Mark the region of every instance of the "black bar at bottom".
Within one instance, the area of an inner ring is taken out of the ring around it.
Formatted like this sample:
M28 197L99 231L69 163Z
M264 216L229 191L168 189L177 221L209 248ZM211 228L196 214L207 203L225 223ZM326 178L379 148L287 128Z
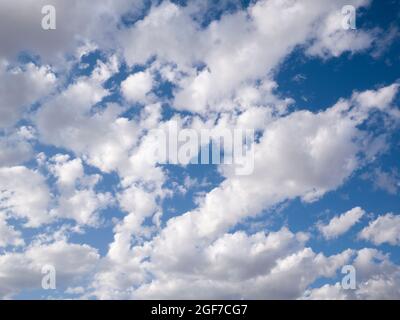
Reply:
M115 317L123 317L129 319L235 319L249 319L253 320L264 319L274 319L292 315L299 316L305 316L319 319L329 317L347 318L351 312L358 316L365 313L370 317L377 317L382 318L382 314L398 314L400 310L400 301L265 301L259 300L253 301L242 300L222 301L212 300L164 301L68 301L0 301L0 310L6 314L8 310L14 317L19 314L36 315L46 318L56 319L60 316L72 319L87 315L91 317L99 315L103 318L117 319Z

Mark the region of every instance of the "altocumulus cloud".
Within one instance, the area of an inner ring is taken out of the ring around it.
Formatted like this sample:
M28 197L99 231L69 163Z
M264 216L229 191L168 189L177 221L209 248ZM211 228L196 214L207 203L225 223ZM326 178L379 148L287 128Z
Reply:
M393 30L382 51L380 38L384 32L378 20L354 30L343 30L341 8L347 1L318 0L296 1L265 0L253 1L247 6L235 0L220 2L194 0L182 5L175 1L103 0L98 4L91 1L22 1L3 0L0 5L0 252L0 298L29 297L123 299L166 298L343 299L400 298L400 270L398 254L382 245L398 246L400 225L398 213L396 175L390 178L390 188L375 188L371 172L387 172L393 168L390 160L399 148L394 142L400 123L398 100L399 82L391 75L380 79L365 67L368 81L340 84L319 79L322 88L311 83L316 74L301 68L309 63L324 71L330 62L343 75L360 57L389 70L391 61L399 56L389 47L397 41ZM238 129L254 129L257 135L251 146L254 156L254 172L240 177L230 165L165 165L156 152L159 142L154 132L166 131L174 125L180 129L224 131ZM52 264L57 272L57 291L41 291L40 284L42 266ZM357 273L357 289L348 291L341 288L340 271L347 264L353 265ZM49 31L41 29L41 7L49 4L56 8L57 29ZM367 12L377 1L357 0L352 3L358 11ZM298 74L304 75L294 86L287 83ZM312 99L309 105L299 102L299 95ZM343 249L325 251L327 244ZM322 210L329 213L329 219L321 219Z

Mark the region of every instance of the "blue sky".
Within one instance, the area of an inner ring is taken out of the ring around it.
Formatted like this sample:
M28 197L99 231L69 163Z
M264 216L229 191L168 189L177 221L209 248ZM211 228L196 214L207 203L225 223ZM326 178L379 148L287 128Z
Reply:
M400 10L398 1L218 1L122 1L117 4L104 0L102 6L75 1L67 8L62 0L52 0L57 16L57 30L42 30L40 16L26 12L40 12L42 2L3 2L17 27L15 34L0 33L0 80L5 86L0 91L0 252L0 298L25 299L67 298L88 299L240 298L271 299L400 299L400 203L399 140ZM239 176L226 165L201 164L173 165L147 159L155 146L154 130L164 130L172 123L178 123L181 130L249 128L256 131L254 170L249 176ZM357 30L343 30L341 8L348 3L356 8ZM343 265L355 266L357 287L352 291L341 288ZM41 288L43 265L55 266L57 286L53 291ZM8 19L1 19L3 3L0 7L0 29L10 28Z

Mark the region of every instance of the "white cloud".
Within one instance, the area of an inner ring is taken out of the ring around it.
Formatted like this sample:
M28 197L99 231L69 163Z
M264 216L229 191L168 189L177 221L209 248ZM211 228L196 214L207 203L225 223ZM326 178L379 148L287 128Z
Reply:
M99 222L99 216L98 218L99 211L108 207L112 204L113 200L112 196L108 193L97 193L92 190L86 189L81 190L76 190L71 194L61 196L58 200L58 207L50 212L60 218L74 219L78 224L96 226Z
M7 61L0 59L0 81L2 85L0 88L0 128L6 128L15 124L23 116L25 111L29 110L31 105L51 92L54 88L56 78L48 66L37 66L32 63L28 63L22 67L16 67L14 68L7 63Z
M318 224L318 228L321 233L325 239L331 239L336 238L341 235L347 232L354 225L359 222L364 215L365 211L359 207L355 207L339 216L336 216L330 220L328 224L324 224L320 223Z
M260 213L273 214L273 208L285 201L298 198L305 202L315 201L339 187L358 169L370 161L387 147L384 137L376 135L368 128L371 112L379 112L389 124L386 128L389 132L400 117L400 112L392 105L399 88L399 84L353 94L349 99L341 99L332 107L316 112L289 109L295 100L277 95L278 84L273 78L281 63L296 48L302 48L309 54L325 58L363 51L370 47L376 34L368 31L343 32L338 13L345 0L263 1L252 2L247 9L226 13L203 28L204 2L197 1L186 6L178 6L168 1L152 6L145 17L140 17L142 1L104 1L98 6L87 0L65 3L60 0L46 1L56 6L58 26L56 31L49 33L40 29L40 7L45 1L5 1L0 4L0 82L6 84L0 91L0 127L7 128L0 138L0 246L6 249L0 257L0 296L10 297L22 290L38 287L42 264L53 264L65 293L100 298L243 298L398 297L399 270L384 254L373 249L347 250L331 256L316 252L306 245L309 235L301 232L293 233L286 227L274 232L267 230L251 234L251 230L232 229ZM148 129L166 129L174 121L189 128L255 128L261 136L254 144L255 170L253 175L237 177L231 167L218 167L224 182L195 200L195 209L163 222L162 200L174 194L176 185L168 186L169 173L152 156L158 140ZM105 256L100 258L96 249L87 245L67 243L70 233L83 233L87 226L98 227L104 222L100 211L112 204L125 214L123 218L112 217L114 237ZM354 261L360 281L356 293L343 293L337 285L327 285L304 293L316 280L324 277L333 278L341 266L350 262L356 253ZM384 219L378 219L363 231L372 242L398 244L395 216L389 216L390 224ZM363 209L355 208L319 227L326 238L342 235L364 215ZM172 108L191 112L174 114L169 121L163 119L163 101L156 101L157 92L152 92L159 78L171 82L172 97L165 98ZM98 48L107 61L97 61L90 76L77 76L72 72L76 66L82 72L81 56ZM17 227L21 218L27 227L37 228L57 220L61 226L49 225L19 252L7 252L8 247L24 246L24 232ZM28 64L12 69L8 63L23 49L40 54L40 61L53 67ZM118 80L107 82L125 63L130 73L139 64L148 69L129 75L118 88ZM33 158L32 145L37 145L45 151L36 155L39 170L18 166ZM115 192L115 197L98 189L103 173L118 181L111 186L107 180L105 187ZM121 14L128 11L130 19L141 18L133 24L121 24ZM70 154L45 155L49 151L43 145L59 148ZM32 122L19 129L9 129L22 118ZM16 24L13 38L3 32L10 23ZM118 92L125 100L122 106L112 100ZM133 103L141 104L132 117L129 111ZM368 5L369 1L359 0L352 2L357 7ZM30 114L30 105L38 101L37 109ZM390 230L384 237L376 229ZM211 6L226 6L226 1ZM48 173L47 181L39 172Z
M130 263L125 263L125 270L122 263L113 265L96 275L97 279L94 284L95 290L93 294L101 298L117 297L121 298L158 299L170 298L177 299L202 298L231 299L252 298L256 299L275 298L295 298L302 294L309 284L319 277L332 276L338 268L347 262L351 255L351 251L346 251L335 256L327 257L322 254L316 254L309 248L303 247L308 238L304 233L293 234L286 228L266 234L262 232L252 235L247 235L243 232L236 232L232 234L224 234L216 241L203 248L194 248L190 242L183 242L176 248L178 255L171 256L160 248L154 247L152 261L140 263L149 247L145 246L135 248L134 255L129 259ZM193 251L183 256L181 247L190 247ZM144 276L146 271L154 275L146 282ZM137 287L135 291L128 290L133 286Z
M356 271L356 284L357 286L355 290L343 290L340 282L333 285L325 285L319 288L307 290L303 298L310 299L356 299L365 300L400 299L400 267L392 263L389 259L389 257L376 249L365 248L358 251L352 263Z
M0 158L0 167L14 166L22 164L27 161L33 157L33 150L31 144L25 138L21 137L16 134L13 134L0 137L0 151L1 149Z
M50 222L52 218L49 214L48 209L50 198L50 194L44 178L40 174L25 167L19 166L20 167L0 168L0 212L3 212L12 217L26 219L25 227L36 227Z
M105 48L112 48L114 44L112 34L116 32L120 17L123 13L128 12L133 15L140 13L143 7L143 2L139 0L132 1L128 0L121 0L116 2L111 0L103 0L101 4L94 7L91 0L72 0L67 3L62 0L3 0L0 4L0 40L1 44L0 51L0 58L15 59L19 53L28 51L33 54L38 54L43 59L49 62L64 62L63 58L74 53L78 45L90 42L100 43ZM49 31L43 30L41 24L43 16L40 10L46 5L53 5L56 10L56 29ZM13 32L11 37L9 31L11 25ZM61 68L62 63L58 63Z
M215 188L201 199L197 208L182 215L169 219L165 227L151 240L139 245L132 245L130 241L132 232L117 232L108 255L120 263L112 263L96 276L95 287L99 297L110 297L109 289L118 290L118 297L131 297L130 288L140 286L144 270L150 270L155 279L150 283L143 285L134 293L134 297L139 297L190 296L190 292L195 292L197 297L202 297L202 293L214 291L216 297L241 297L234 285L233 279L239 275L254 272L251 263L238 270L234 267L237 260L233 257L226 256L227 261L232 261L228 269L223 254L218 262L226 267L220 267L215 263L208 263L204 256L223 239L236 240L240 235L225 235L229 230L240 222L288 199L299 197L306 201L314 201L339 186L357 169L366 161L363 155L370 139L359 127L369 116L370 109L354 101L341 99L337 104L321 112L297 111L276 119L271 119L267 124L263 135L255 146L255 171L253 175L238 177L228 170L222 171L226 178L219 186ZM287 270L284 263L275 276L260 277L257 282L249 279L249 286L255 289L246 291L249 298L272 294L264 288L281 285L283 291L275 292L277 296L294 298L321 274L333 274L324 264L331 259L344 262L350 253L346 253L336 258L317 255L309 247L283 259L294 268ZM225 271L229 278L222 282L209 282L213 275L213 267L217 276L219 268L226 270L232 268L232 274ZM243 250L246 254L241 261L251 261L251 244L248 248ZM263 236L255 236L257 240L255 247L262 249ZM294 288L292 283L298 283L302 277L306 280ZM100 279L107 278L107 286L101 284ZM300 270L310 270L311 274L304 275ZM128 269L133 275L129 277L124 276ZM239 246L235 246L235 252L240 253ZM204 276L199 270L207 272ZM144 159L143 155L137 159ZM193 291L194 285L198 289Z
M89 78L85 77L79 79L58 95L48 101L39 109L34 118L38 131L40 141L70 150L87 162L105 172L111 172L128 162L129 152L137 138L138 130L134 122L118 116L125 110L121 107L111 103L98 110L93 107L110 93L102 85L105 77L98 77L98 73L94 72Z
M194 22L186 12L176 5L166 1L158 6L152 8L149 14L142 20L137 22L133 27L122 32L119 36L119 41L123 46L124 54L125 58L129 65L140 64L145 64L153 55L157 55L159 59L176 62L180 64L190 64L196 54L198 46L194 45L192 36L196 33L197 28Z
M129 102L133 102L146 103L148 100L148 95L151 90L153 86L153 79L151 74L147 71L145 72L139 72L131 75L121 83L121 90L123 95Z
M353 110L351 102L340 100L336 105L322 112L314 113L307 111L294 112L269 123L259 143L255 145L255 170L252 176L237 177L230 171L223 172L227 178L220 186L209 193L204 200L204 204L200 210L192 213L194 221L205 234L212 233L222 228L234 225L243 217L256 214L263 209L287 199L299 197L306 201L316 200L330 190L334 190L345 181L350 174L362 164L360 156L365 148L364 144L368 142L363 132L358 129L358 125L368 117L368 110L364 110L362 118L355 118L354 114L361 115L357 108Z
M109 193L97 193L94 189L97 184L101 179L101 175L85 175L83 164L81 159L74 159L70 160L68 156L59 154L50 159L48 166L50 170L57 180L56 183L60 193L56 200L56 207L51 210L51 214L59 218L74 219L78 224L96 226L99 222L99 212L108 207L113 203L113 196Z
M387 213L387 214L380 216L375 220L373 221L359 233L359 238L370 241L376 245L380 245L384 243L388 243L392 245L400 245L400 216L391 213Z
M57 288L60 288L71 285L94 270L99 258L97 250L87 245L83 245L68 243L64 241L60 241L49 244L36 245L28 248L23 252L19 253L7 253L0 255L0 273L2 277L0 284L0 296L4 298L11 297L22 290L36 289L40 289L41 282L43 277L42 271L42 267L46 265L53 265L56 271L56 282Z
M124 56L130 65L146 63L150 58L155 57L160 61L174 63L186 76L179 78L177 84L179 88L176 92L173 106L178 109L206 114L210 111L232 110L237 105L232 102L242 86L253 85L259 80L264 80L282 60L286 56L298 45L304 44L315 38L320 41L331 36L331 28L337 29L332 18L332 12L339 12L345 1L272 1L259 1L250 5L248 9L230 14L226 14L203 29L189 17L193 12L192 7L183 8L167 1L156 7L152 8L149 14L131 28L123 32L120 39L124 49ZM357 36L341 33L339 39L328 40L340 45L340 49L336 46L336 56L348 50L354 52L364 49L369 46L372 35L361 32ZM327 32L317 32L315 26L319 24L330 26ZM368 5L368 1L361 0L354 3L356 7ZM204 65L202 69L192 69L196 65ZM325 48L327 44L319 46Z
M311 290L307 290L302 298L302 299L315 300L344 300L348 297L347 296L340 283L336 283L333 285L326 284L319 288L316 288Z
M13 226L8 225L6 219L5 220L5 215L0 212L0 248L9 246L20 246L24 245L24 240L23 240L21 232L17 231Z
M307 54L314 55L326 58L331 57L337 57L346 52L354 53L362 51L371 47L376 36L376 31L354 30L347 30L343 29L342 24L344 17L339 8L333 11L324 21L316 24L315 33L315 40L313 40L312 45L306 50ZM366 4L370 1L357 1L360 3Z
M51 158L52 164L50 164L50 169L55 177L57 178L57 183L61 189L67 189L74 188L77 180L82 178L84 174L84 170L82 162L80 159L69 160L70 157L67 155L63 155L59 154Z
M385 110L390 106L398 92L400 85L399 83L395 83L385 87L380 88L377 90L368 90L361 92L355 93L352 98L363 108L370 109L375 108L381 110Z

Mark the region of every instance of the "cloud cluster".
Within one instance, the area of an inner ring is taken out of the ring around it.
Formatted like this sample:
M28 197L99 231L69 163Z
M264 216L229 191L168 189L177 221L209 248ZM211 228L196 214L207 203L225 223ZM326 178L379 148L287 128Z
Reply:
M380 216L361 231L359 235L360 238L366 240L370 241L376 245L380 245L384 243L388 243L392 245L400 245L400 216L389 213L388 214Z
M88 274L95 269L95 266L98 261L99 257L97 250L87 245L70 244L63 241L60 241L49 244L44 244L31 246L21 253L9 253L4 255L0 255L0 271L2 275L2 280L0 286L0 293L3 298L11 297L21 290L32 289L40 289L42 278L42 267L48 265L53 265L57 273L57 280L61 286L70 284Z
M57 29L50 34L40 29L40 11L43 1L6 1L0 4L0 91L0 297L13 297L22 291L38 289L43 265L50 264L56 268L58 282L66 297L95 298L236 298L308 298L376 298L399 297L400 271L387 254L374 248L347 249L331 254L316 251L309 242L315 229L294 232L287 225L254 231L245 227L253 219L274 215L276 207L296 199L305 204L318 201L340 187L390 147L386 137L398 128L400 117L396 99L400 87L398 83L357 91L329 106L319 106L318 110L298 109L295 99L278 93L277 73L285 59L296 50L301 50L303 58L338 59L345 53L358 54L374 48L377 30L345 31L341 28L340 9L347 1L310 0L300 1L284 0L254 1L246 9L240 6L217 17L208 16L208 9L230 7L234 1L213 2L194 1L184 7L166 0L152 4L146 10L143 1L103 1L95 7L91 1L45 1L57 8ZM162 163L155 153L159 142L154 129L166 131L175 123L179 128L224 130L252 128L258 134L251 147L254 152L254 173L247 176L237 176L233 167L218 165L208 179L219 178L221 182L199 183L200 177L181 176ZM389 213L378 217L362 230L356 240L366 240L375 245L399 245L399 216ZM319 221L316 228L328 242L340 236L366 217L364 209L355 207L325 223ZM357 270L358 286L354 292L343 291L339 283L313 286L317 279L336 279L342 266L353 264ZM112 239L100 250L82 240L87 230L102 232L112 232ZM26 64L16 58L22 53L40 57ZM182 195L192 197L190 210L175 198ZM11 21L19 21L11 38L4 30ZM377 115L386 123L381 132L373 130ZM380 173L381 179L389 191L398 188ZM369 0L352 1L357 8L367 8ZM190 192L196 188L202 191L194 195ZM80 240L71 240L78 233ZM82 61L91 60L87 67Z
M326 300L347 299L399 299L400 295L399 284L400 286L400 270L399 266L394 264L390 261L388 256L375 249L365 248L358 251L352 263L356 271L357 288L354 290L344 290L339 282L332 285L328 284L322 286L322 287L306 291L303 298L308 299Z
M339 216L337 216L331 219L328 224L324 225L325 224L319 224L318 227L319 230L324 237L324 238L329 239L335 238L345 233L363 217L365 213L365 211L359 207L355 207Z

